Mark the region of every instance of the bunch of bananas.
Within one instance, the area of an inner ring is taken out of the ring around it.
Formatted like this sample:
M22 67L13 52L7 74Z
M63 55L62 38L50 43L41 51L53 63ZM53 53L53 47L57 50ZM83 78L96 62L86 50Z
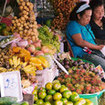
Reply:
M30 64L27 63L29 62L22 62L19 60L21 59L16 56L13 56L13 57L9 59L9 62L11 68L13 68L8 71L13 71L13 69L17 70L21 70L22 72L22 70L27 74L31 74L35 76L36 67Z
M34 71L36 71L36 67L32 65L27 63L28 62L23 62L25 63L21 63L20 67L21 65L21 70L23 70L26 74L30 74L34 76L35 76L36 72Z
M12 68L17 68L20 64L20 58L16 57L18 56L13 56L13 57L9 59L9 63Z

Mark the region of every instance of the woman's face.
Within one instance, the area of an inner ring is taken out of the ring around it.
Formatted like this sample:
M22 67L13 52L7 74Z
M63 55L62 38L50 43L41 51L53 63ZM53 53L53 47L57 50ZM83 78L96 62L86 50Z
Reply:
M99 6L94 9L93 14L93 19L97 20L101 20L103 18L104 14L104 6L102 5L103 6Z
M84 14L81 16L78 14L78 20L80 24L84 26L88 24L89 24L91 18L92 12L92 10L86 10Z

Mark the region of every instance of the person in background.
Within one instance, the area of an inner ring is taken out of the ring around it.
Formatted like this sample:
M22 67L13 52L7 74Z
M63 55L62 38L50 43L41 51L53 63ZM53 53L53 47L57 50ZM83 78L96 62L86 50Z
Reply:
M95 66L99 65L100 64L103 68L105 71L105 59L103 54L99 51L105 46L103 45L97 45L94 40L95 38L93 32L92 33L91 28L89 24L91 18L92 12L92 11L89 5L84 2L80 2L82 3L78 3L71 13L70 16L70 21L67 26L66 33L67 39L71 46L74 56L74 57L78 57L89 61L95 64ZM98 51L98 54L94 53L93 55L93 53L89 54L83 50L84 48L85 47L86 47L90 49Z
M104 13L105 15L104 8L104 2L101 0L91 0L89 4L92 9L92 17L90 23L91 27L96 39L96 43L99 44L104 44L105 46L105 20Z

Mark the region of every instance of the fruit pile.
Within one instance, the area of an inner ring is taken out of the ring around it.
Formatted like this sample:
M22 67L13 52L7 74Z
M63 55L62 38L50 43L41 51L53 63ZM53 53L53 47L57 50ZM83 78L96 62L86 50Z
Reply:
M45 86L45 87L46 88L42 87L37 90L36 88L33 92L34 96L34 102L35 104L33 105L93 105L93 104L90 100L81 98L79 96L76 92L71 92L65 85L61 85L59 81L53 81L53 83L48 82Z
M12 25L11 29L13 33L15 32L19 33L22 38L27 39L32 39L32 41L34 41L38 40L38 34L37 27L37 23L35 19L35 15L33 9L33 4L27 0L28 1L20 0L19 1L19 3L18 3L20 11L19 18L15 16L12 21Z
M14 56L10 58L9 59L8 61L10 62L5 62L5 66L4 67L0 67L0 73L4 72L17 71L17 70L20 71L22 82L23 89L24 88L30 86L32 84L37 82L36 79L35 74L36 76L36 70L43 70L45 68L49 67L49 63L48 62L44 56L32 57L31 56L29 62L22 62L21 58L18 57L18 56Z
M104 77L104 73L101 73L97 70L96 69L94 65L95 64L91 64L87 62L85 62L81 59L74 60L66 58L62 60L59 59L59 61L66 69L66 70L70 71L71 70L81 69L79 70L84 69L87 71L91 71L95 73L97 75L98 74L102 79Z
M8 59L12 56L11 53L9 45L8 47L4 48L6 49L1 49L0 47L0 67L8 67Z
M56 49L59 53L60 48L60 44L59 39L57 35L53 35L55 34L45 25L43 26L38 29L39 35L40 36L38 36L41 41L42 39L42 45L50 46L49 47L49 49L51 49L50 53L54 54L56 51Z
M62 83L60 84L65 84L67 87L73 91L75 91L79 94L86 94L95 93L100 91L104 89L105 89L105 85L104 81L103 83L101 79L98 75L94 75L96 74L90 71L87 71L83 69L82 70L76 69L78 70L73 71L75 70L70 70L69 73L69 75L62 73L57 79Z
M0 35L5 35L3 36L10 35L11 34L10 29L10 27L9 26L5 26L7 25L3 23L0 23Z
M51 4L51 6L52 4L54 9L55 15L55 17L52 23L52 29L56 29L63 30L65 29L67 24L69 20L70 14L72 10L75 6L76 2L78 2L78 0L49 0Z

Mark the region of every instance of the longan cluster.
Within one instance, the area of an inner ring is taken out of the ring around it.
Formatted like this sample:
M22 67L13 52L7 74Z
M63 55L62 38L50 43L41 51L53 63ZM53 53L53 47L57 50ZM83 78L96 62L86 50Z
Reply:
M63 30L65 29L67 24L69 21L70 14L73 9L75 6L76 2L78 2L78 0L52 0L54 1L51 0L50 1L54 8L55 12L55 17L52 23L53 25L52 24L52 29L56 29Z
M19 18L15 16L12 21L12 32L16 32L19 33L22 38L27 39L32 39L33 41L38 40L38 37L37 24L35 16L33 9L33 4L31 2L22 0L19 0L19 4L18 2L20 13L19 14Z

